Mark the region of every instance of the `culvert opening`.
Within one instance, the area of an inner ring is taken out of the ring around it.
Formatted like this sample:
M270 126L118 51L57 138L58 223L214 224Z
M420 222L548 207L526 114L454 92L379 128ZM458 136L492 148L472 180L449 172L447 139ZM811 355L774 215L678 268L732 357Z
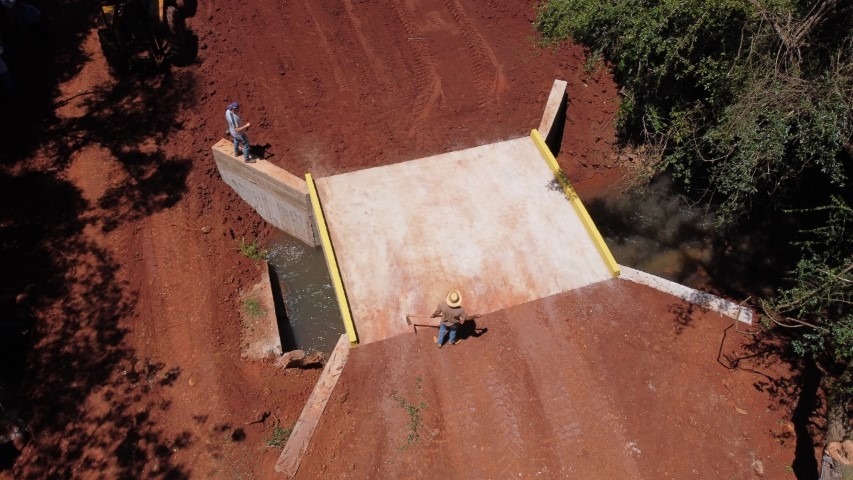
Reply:
M330 353L345 330L324 256L321 247L311 247L282 231L278 231L268 243L270 274L279 330L284 351L300 350Z

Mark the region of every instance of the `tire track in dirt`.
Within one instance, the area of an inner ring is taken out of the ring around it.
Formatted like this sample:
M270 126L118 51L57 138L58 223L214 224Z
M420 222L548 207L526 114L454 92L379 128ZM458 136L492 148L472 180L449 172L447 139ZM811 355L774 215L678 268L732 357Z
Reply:
M551 369L535 356L530 356L525 359L530 363L529 369L533 372L536 389L540 394L543 411L549 418L542 436L551 456L559 461L561 469L559 473L563 475L572 473L571 458L565 452L578 452L584 448L584 429L579 419L587 415L587 411L578 411L571 392L565 387L575 383L578 379L566 370L560 371ZM543 305L547 300L535 304L535 311L538 318L545 319L545 329L540 332L544 334L541 339L535 330L528 332L519 341L524 350L535 351L543 338L570 338L569 333L555 327L551 319L555 318L554 312L546 310Z
M536 353L544 348L547 352L552 350L544 346L556 336L531 342L527 323L507 322L506 329L513 337L508 343L517 347L507 349L501 359L506 370L515 373L510 376L503 375L500 381L508 380L504 385L511 387L511 393L516 397L511 399L511 405L523 405L525 411L523 417L528 423L523 426L518 445L511 445L512 450L524 453L511 462L506 462L501 473L506 478L519 478L517 476L565 474L567 448L554 448L570 444L564 439L577 437L580 433L578 424L565 416L554 415L554 409L564 413L563 406L566 397L552 393L535 380L543 375L551 376L555 373L550 359ZM554 442L541 440L549 437L549 431L555 431L559 434L550 436ZM539 445L539 448L530 448L531 445ZM557 383L560 389L564 388L561 383ZM555 445L557 439L561 442ZM517 365L512 367L506 364Z
M434 399L433 404L427 403L427 409L423 412L428 420L423 423L424 428L421 437L418 456L436 459L449 465L465 465L465 458L456 442L465 435L460 426L464 425L464 419L460 419L458 405L474 405L470 390L466 384L459 379L458 368L454 363L458 361L448 345L440 350L436 347L431 335L427 335L426 341L420 340L416 348L426 350L418 354L428 357L427 364L433 371L426 374L427 383L423 385L424 391L430 393L429 397ZM416 478L423 476L409 469L412 465L404 465L408 469L392 473L400 473L394 478ZM447 373L446 379L441 377L438 372Z
M493 337L488 343L477 345L477 353L481 353L481 369L470 369L466 372L470 378L466 379L467 384L474 385L474 390L488 393L488 403L482 398L472 400L472 405L479 405L484 407L480 415L484 420L479 427L492 434L485 436L494 440L488 447L496 453L494 463L486 470L491 478L519 478L518 473L530 469L529 457L532 453L526 446L529 437L526 426L522 425L519 417L515 412L515 406L526 403L525 392L530 392L528 388L530 375L523 360L517 352L502 346L514 344L513 339L503 338L498 341ZM516 332L510 328L501 331L501 335L516 336ZM520 366L507 369L507 363Z
M439 379L429 372L423 372L422 378L426 381L421 385L424 393L423 399L428 408L423 412L423 431L420 442L418 456L422 458L437 459L443 457L442 453L453 447L451 442L453 438L446 434L450 424L442 413L453 407L453 403L439 394L442 390ZM395 478L417 478L417 473L412 462L403 461L404 470L399 471ZM416 349L438 350L432 347L432 340L429 339L428 345L424 346L423 342L417 342ZM431 355L425 355L419 351L418 356L424 355L433 358L439 352L435 352ZM435 362L430 362L428 366L433 366Z
M369 61L372 72L378 83L386 87L392 85L391 77L388 69L380 60L380 56L372 49L363 32L362 21L355 10L352 0L344 0L343 4L359 45L364 53L365 58ZM384 50L391 51L390 46L380 45L378 50ZM382 35L382 39L388 38L387 43L391 42L389 37Z
M559 459L562 469L561 474L571 474L573 461L594 460L611 455L619 455L623 453L617 446L628 445L626 432L622 424L611 420L602 428L594 419L602 424L614 410L607 396L607 386L599 384L599 379L594 377L594 367L587 364L578 345L569 340L557 350L553 357L546 359L533 355L525 357L533 376L534 390L539 392L543 405L547 406L542 412L550 418L546 425L550 427L544 436L554 458ZM519 347L525 351L536 351L543 343L559 339L569 339L573 337L568 318L572 312L560 303L561 296L555 302L555 296L535 303L535 312L544 328L525 330L525 335L519 335ZM599 402L593 402L594 408L589 408L590 401L584 402L576 389L567 388L567 385L584 385L582 391L599 398ZM600 433L589 435L594 429L608 431L609 442L605 445L599 444ZM604 476L611 478L634 478L631 473L623 471ZM557 370L549 367L554 363L573 367ZM633 457L627 457L633 465L629 472L639 471Z
M430 474L436 477L445 476L459 478L515 478L524 456L521 422L509 408L513 403L507 398L516 394L500 387L505 375L499 363L500 355L491 353L482 358L482 364L490 366L485 369L478 364L461 364L472 345L466 342L458 346L445 345L443 349L436 349L431 333L416 340L417 353L410 351L405 355L421 359L427 371L409 370L406 375L399 375L400 369L394 370L394 379L408 385L422 377L423 398L428 407L421 412L423 421L419 443L406 455L416 455L419 461L431 465ZM388 461L377 478L424 478L424 472L414 469L416 464L400 456ZM503 463L471 464L469 459L478 457L485 450L495 452L495 457L503 459ZM399 437L397 443L385 444L386 452L399 449ZM493 386L489 396L481 395L485 390L484 385ZM419 403L420 397L409 394L411 403ZM475 443L470 440L488 438L489 443ZM445 466L455 466L456 470L447 470ZM493 476L496 471L503 472L499 477Z
M423 129L423 124L426 118L436 106L444 103L445 99L440 76L436 73L436 63L425 43L421 40L424 34L417 25L412 15L400 1L393 1L393 7L407 35L407 40L414 54L414 78L417 95L412 110L413 121L408 133L410 137L414 136Z
M401 357L398 348L381 349L371 345L351 350L341 378L332 391L329 402L312 437L325 439L322 445L309 446L309 452L315 448L325 451L317 463L303 459L294 478L325 478L327 468L344 472L328 478L364 478L359 472L383 472L387 467L387 460L372 453L384 450L397 451L405 444L405 429L403 420L399 420L404 414L393 398L399 387L405 383L400 374L398 364ZM330 411L341 410L345 412L343 421L339 421L334 429L329 429L326 422ZM358 452L357 460L342 466L339 452ZM346 379L347 371L370 371L369 378ZM375 387L366 392L360 389L360 383L382 378L382 382L374 382ZM366 422L373 428L369 437L361 437ZM357 401L353 399L355 392L367 395ZM373 421L373 417L380 418L384 421ZM367 349L377 353L365 353ZM404 391L401 396L407 397Z
M472 62L474 69L474 81L478 99L477 103L479 108L484 109L494 106L499 101L501 96L507 89L507 81L502 66L493 50L472 22L458 0L443 0L445 7L459 27L467 49L471 52Z
M222 394L228 390L227 382L215 367L218 361L218 353L223 346L218 343L223 325L215 324L209 329L203 320L217 308L212 296L198 284L191 285L177 283L181 276L176 271L191 272L191 278L204 278L213 275L199 244L180 239L188 234L182 232L177 234L175 224L186 225L193 218L186 208L177 208L171 211L155 215L145 220L145 228L139 232L143 262L139 267L147 272L138 278L147 278L148 282L140 290L144 288L146 312L141 312L140 318L152 319L140 324L146 338L139 343L145 357L139 360L163 364L163 374L174 371L174 378L183 383L204 385L204 390L193 388L173 393L180 396L182 407L188 413L196 415L228 411ZM186 429L198 439L205 433L201 425L194 425ZM199 292L194 295L184 294L189 288Z
M423 354L423 345L413 336L388 343L390 348L384 348L382 352L388 352L382 357L386 365L385 374L381 376L388 379L382 401L391 403L394 416L404 416L409 412L397 402L401 399L411 406L417 408L422 423L416 426L414 432L410 430L412 418L406 418L401 428L386 431L382 448L386 451L409 449L425 449L436 452L440 451L431 440L428 429L442 428L440 417L429 415L430 411L434 414L442 409L432 402L430 393L436 391L433 376L421 370L421 368L429 368L430 362L424 367L414 365L402 368L391 366L412 355L419 357ZM412 478L411 464L402 454L390 459L385 458L382 464L378 464L374 471L380 474L380 478ZM420 439L410 444L407 437L411 433L416 433ZM431 422L423 422L425 417L429 417ZM422 402L426 404L426 408L420 408Z
M322 28L319 20L310 0L304 0L303 4L307 13L311 17L315 31L320 39L320 45L329 59L329 63L331 67L333 77L339 89L344 90L350 90L349 82L346 76L338 64L335 53L327 37Z
M417 404L417 400L412 400L406 391L408 386L404 376L405 371L399 368L391 367L403 357L400 344L395 344L395 348L389 348L381 350L382 378L389 380L378 389L375 403L389 418L406 415L400 406L396 402L395 395L400 395L412 404ZM398 436L398 432L405 432L405 428L398 428L384 421L381 428L377 433L377 440L383 443L382 448L388 451L401 448L401 445L405 445L406 438L404 433ZM388 467L380 456L371 456L367 471L379 472ZM399 462L399 458L394 458L392 462Z

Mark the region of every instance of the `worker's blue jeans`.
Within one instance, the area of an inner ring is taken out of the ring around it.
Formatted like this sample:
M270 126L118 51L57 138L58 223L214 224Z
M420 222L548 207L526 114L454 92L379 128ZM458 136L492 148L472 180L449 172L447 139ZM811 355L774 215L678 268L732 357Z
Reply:
M444 343L444 339L445 335L449 332L449 337L448 341L452 344L456 340L457 332L457 326L455 325L451 327L447 327L441 322L438 339L438 344L441 345Z
M244 159L249 161L249 153L250 145L248 136L245 134L238 134L237 136L233 136L233 140L235 156L239 156L239 147L242 142L243 149Z

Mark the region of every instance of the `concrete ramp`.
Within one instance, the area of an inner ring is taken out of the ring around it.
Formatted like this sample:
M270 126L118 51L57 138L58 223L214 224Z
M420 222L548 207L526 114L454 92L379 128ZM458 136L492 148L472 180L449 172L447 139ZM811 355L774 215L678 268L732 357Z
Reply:
M613 276L581 220L531 137L526 137L392 165L316 179L316 185L338 262L359 342L368 343L411 331L405 321L405 314L430 314L451 287L460 289L468 313L488 313L605 280Z

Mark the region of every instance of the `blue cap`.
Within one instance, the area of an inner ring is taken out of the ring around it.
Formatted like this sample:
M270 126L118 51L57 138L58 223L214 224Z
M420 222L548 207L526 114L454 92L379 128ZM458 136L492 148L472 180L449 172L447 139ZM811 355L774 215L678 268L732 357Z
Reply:
M239 103L237 102L231 102L227 107L228 111L229 110L237 109L239 107Z

